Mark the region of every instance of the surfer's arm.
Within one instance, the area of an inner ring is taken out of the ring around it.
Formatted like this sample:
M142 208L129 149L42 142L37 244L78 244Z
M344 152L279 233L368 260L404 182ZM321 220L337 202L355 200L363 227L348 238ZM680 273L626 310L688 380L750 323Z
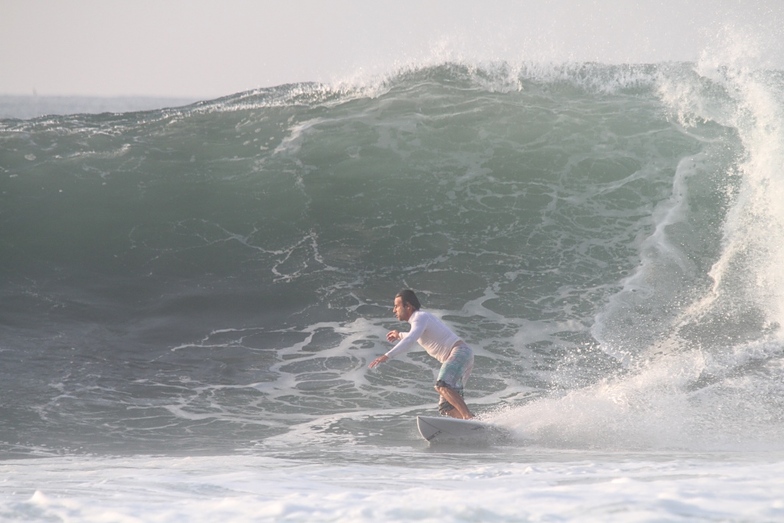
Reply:
M374 368L383 363L389 360L388 356L384 355L382 355L374 360L369 364L369 368Z
M404 339L404 334L396 330L392 330L387 333L387 341L392 342ZM374 360L369 364L369 368L374 368L381 364L389 360L391 358L386 354L379 357Z
M390 350L386 354L387 357L391 359L397 355L402 354L410 350L414 346L425 331L426 322L419 318L415 318L411 323L411 330L406 333L402 333L398 332L396 337L399 342Z
M374 368L390 359L389 355L397 348L395 347L387 353L379 357L374 360L369 364L369 368ZM392 330L387 333L387 341L392 342L398 341L403 339L408 333L402 333L396 330Z
M399 341L390 351L374 360L369 364L369 368L374 368L390 359L394 356L408 351L417 341L424 331L426 325L421 321L414 321L410 323L412 327L409 332L401 332L394 330L388 332L387 339L390 342Z

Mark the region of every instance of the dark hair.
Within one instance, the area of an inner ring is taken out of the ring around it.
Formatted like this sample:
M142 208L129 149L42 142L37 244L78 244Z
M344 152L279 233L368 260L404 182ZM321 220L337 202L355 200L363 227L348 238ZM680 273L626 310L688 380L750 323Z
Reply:
M418 310L422 307L417 297L413 291L408 289L406 289L399 292L396 296L401 298L403 304L409 304L416 310Z

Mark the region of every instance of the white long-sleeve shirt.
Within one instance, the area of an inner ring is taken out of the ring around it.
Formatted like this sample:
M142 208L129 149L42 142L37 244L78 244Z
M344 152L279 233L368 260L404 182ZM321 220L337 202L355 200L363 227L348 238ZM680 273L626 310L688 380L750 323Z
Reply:
M410 350L413 346L417 342L432 356L442 363L447 359L453 347L463 340L453 332L439 319L431 313L419 310L414 312L408 320L411 326L410 332L400 332L402 339L385 355L390 359L397 355L402 354Z

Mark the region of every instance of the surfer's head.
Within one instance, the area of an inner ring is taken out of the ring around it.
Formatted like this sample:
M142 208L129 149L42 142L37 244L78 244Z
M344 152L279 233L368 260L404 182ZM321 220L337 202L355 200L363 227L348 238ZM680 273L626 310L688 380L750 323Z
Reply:
M404 304L408 304L412 306L414 310L419 310L421 307L421 305L413 290L406 289L399 292L396 296L401 298Z
M409 290L404 290L395 295L393 311L398 320L407 322L413 313L421 308L421 304L413 291Z

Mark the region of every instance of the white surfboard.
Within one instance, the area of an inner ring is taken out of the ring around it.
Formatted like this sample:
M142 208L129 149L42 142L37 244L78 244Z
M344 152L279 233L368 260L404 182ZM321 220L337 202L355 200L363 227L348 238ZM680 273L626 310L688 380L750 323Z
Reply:
M490 424L475 420L465 420L448 417L417 416L417 426L420 433L424 439L430 442L439 441L482 441L487 439L494 430L494 426Z

